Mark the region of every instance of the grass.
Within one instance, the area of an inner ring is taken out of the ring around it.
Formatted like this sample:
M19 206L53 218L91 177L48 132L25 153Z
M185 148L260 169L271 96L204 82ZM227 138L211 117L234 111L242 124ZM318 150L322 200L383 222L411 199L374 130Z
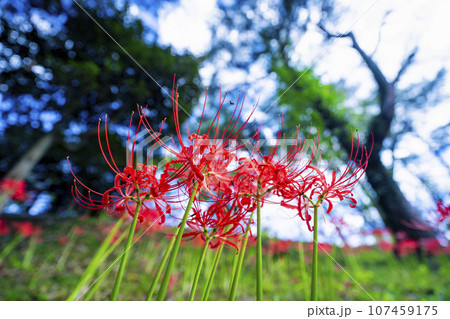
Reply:
M335 247L330 254L336 262L324 253L319 253L319 300L423 300L450 300L450 259L446 256L428 256L419 261L414 254L400 259L375 247L368 249L352 249L350 253ZM99 231L98 225L113 225L111 220L90 219L73 225L73 221L62 222L44 229L33 253L29 252L29 239L25 239L0 263L0 300L65 300L72 291L106 233ZM287 251L267 253L269 238L263 238L263 287L265 300L309 300L309 287L312 253L307 244L303 245L306 263L302 272L297 244L293 243ZM119 295L119 300L144 300L154 274L169 242L169 237L160 232L151 231L136 242L131 252ZM183 241L177 258L167 294L167 300L187 300L202 247L198 241ZM256 290L256 266L255 243L253 239L247 250L235 300L255 300ZM231 274L235 253L235 249L224 249L220 261L208 300L227 300L230 286ZM91 300L109 300L120 260L111 268L107 269L120 255L123 249L123 242L99 269L94 279L106 272L97 283L98 290L91 296ZM205 287L216 250L208 250L194 300L199 300ZM60 238L68 235L75 225L83 226L83 233L72 237L66 244L60 244ZM13 236L0 236L0 252ZM81 291L86 291L81 300L89 294L88 286ZM73 240L73 248L65 248ZM67 259L61 260L63 253Z

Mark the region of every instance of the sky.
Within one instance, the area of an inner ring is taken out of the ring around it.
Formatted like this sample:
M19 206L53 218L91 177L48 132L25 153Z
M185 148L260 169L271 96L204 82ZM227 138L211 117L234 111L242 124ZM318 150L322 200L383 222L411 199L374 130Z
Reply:
M398 86L401 90L411 84L433 78L440 68L444 67L450 70L450 39L447 33L450 28L450 20L447 15L450 10L450 1L444 0L423 1L419 0L363 0L359 1L347 0L337 0L341 13L337 25L329 26L330 31L338 33L353 31L361 47L367 52L371 54L390 81L394 78L403 61L416 46L419 48L415 58L415 62L404 75ZM355 90L345 103L350 106L355 105L372 94L376 85L357 52L351 48L350 39L340 39L336 41L324 42L324 34L315 26L320 14L312 12L312 20L307 32L295 46L295 50L291 57L293 63L300 61L306 65L314 66L315 73L326 83L335 83L343 80L346 86ZM205 0L180 0L178 4L166 3L161 6L156 16L149 14L142 8L132 5L129 11L157 30L160 44L173 46L179 53L187 51L199 56L209 49L211 41L210 24L217 23L218 11L215 1ZM423 157L430 165L426 167L407 167L396 164L395 178L401 182L400 186L412 203L431 210L432 198L415 186L420 182L412 171L426 170L441 191L450 189L450 181L442 175L442 168L435 158L423 155L430 150L427 142L433 129L450 122L450 100L444 99L430 111L418 111L414 115L413 125L423 139L407 136L400 141L394 153L387 151L381 155L385 165L391 165L395 159L415 154ZM300 221L288 212L266 205L263 216L263 225L270 225L270 233L281 238L290 239L307 238L306 225L299 226ZM223 73L220 77L221 85L236 87L245 75ZM347 214L343 217L355 227L363 226L363 219L357 213ZM266 88L261 99L272 97L276 86L269 80L260 85ZM213 70L211 65L205 65L201 72L205 86ZM448 75L441 90L442 96L450 96L450 79ZM250 77L258 78L262 71L255 65L250 71ZM333 233L333 225L326 225L322 227L328 235ZM239 36L238 32L231 32L228 37L231 41ZM448 165L450 165L450 149L446 155ZM248 94L254 92L249 87Z

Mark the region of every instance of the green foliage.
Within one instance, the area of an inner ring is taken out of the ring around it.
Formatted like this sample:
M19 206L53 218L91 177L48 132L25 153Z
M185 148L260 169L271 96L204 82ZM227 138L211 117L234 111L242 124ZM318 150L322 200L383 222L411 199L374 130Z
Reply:
M345 116L345 108L341 105L345 98L344 93L338 90L332 85L327 85L323 84L319 77L315 76L313 70L309 68L297 71L285 65L280 65L273 68L279 79L278 95L280 96L280 104L286 106L288 117L286 123L286 127L294 127L298 124L305 126L312 124L323 132L324 126L322 118L319 113L315 110L315 104L325 105L331 112L337 116Z
M85 182L100 190L109 188L109 169L103 161L96 140L98 119L108 113L110 120L111 148L120 165L125 159L124 134L113 137L119 129L127 130L131 111L136 111L136 105L149 106L148 121L157 128L164 118L168 119L169 131L173 125L171 91L174 73L182 85L180 89L180 103L188 113L202 92L198 71L200 62L190 54L175 55L170 47L163 48L145 41L146 31L141 21L129 15L126 4L121 7L115 1L95 2L82 0L81 5L126 51L122 50L93 20L74 3L52 0L41 0L21 4L12 1L6 4L1 17L0 40L2 44L0 51L0 81L5 107L0 110L1 125L4 135L0 140L2 155L0 162L0 175L4 175L40 137L51 130L56 136L56 141L40 162L35 166L31 175L25 177L30 189L45 190L52 194L55 203L62 208L70 202L70 184L73 179L68 173L65 158L69 154L75 169L88 172L83 178ZM31 16L38 16L49 23L48 27L39 22ZM180 122L189 116L184 112L180 112ZM12 55L18 61L16 65L10 64Z
M345 270L341 269L330 257L323 253L319 253L319 300L371 300L370 296L377 300L391 301L410 300L446 300L450 299L449 264L448 256L430 256L420 261L413 255L398 259L388 253L380 251L376 247L345 251L335 247L330 254ZM108 218L99 223L98 219L90 219L83 221L68 221L46 226L41 236L43 241L38 244L31 263L31 267L27 269L22 268L22 261L28 246L28 240L23 240L2 264L2 276L0 280L0 286L10 288L0 290L0 300L65 300L71 292L107 233L98 230L115 223ZM119 300L144 300L147 291L160 260L170 239L166 234L151 230L134 244L119 296ZM298 253L295 245L287 252L273 254L263 253L264 295L266 300L308 300L303 291ZM195 241L183 241L174 269L167 296L171 300L187 300L202 246ZM231 270L235 254L235 249L224 249L212 287L209 300L227 300ZM237 300L255 300L255 245L250 245L247 250L237 292ZM83 226L83 233L75 238L74 250L71 250L63 271L57 272L56 265L66 245L59 243L59 239L67 234L76 225ZM112 289L118 264L102 278L100 288L93 296L93 300L107 300ZM199 299L205 285L214 257L215 251L209 251L206 257L204 268L200 277L196 299ZM123 247L123 242L99 269L95 277L100 277L119 255ZM306 270L309 278L311 266L311 251L305 247ZM3 236L0 240L0 251L6 246L10 238ZM267 247L268 238L263 238L263 247ZM126 232L126 224L121 229ZM370 295L362 290L361 285ZM348 274L354 278L356 282L351 279Z
M311 130L312 136L319 134L321 143L322 154L322 158L328 159L331 153L326 149L331 149L335 154L340 151L340 147L326 123L327 119L322 116L324 112L319 111L318 108L325 109L331 118L340 119L344 118L348 121L355 117L348 109L343 106L343 102L345 98L344 92L338 89L334 85L328 84L323 84L320 77L316 76L311 68L306 68L302 70L296 70L284 64L279 64L273 68L278 77L279 83L277 93L279 99L278 103L285 113L283 126L283 130L289 134L293 134L295 128L298 124L306 134ZM348 135L350 138L350 127L341 127L340 129L348 130Z

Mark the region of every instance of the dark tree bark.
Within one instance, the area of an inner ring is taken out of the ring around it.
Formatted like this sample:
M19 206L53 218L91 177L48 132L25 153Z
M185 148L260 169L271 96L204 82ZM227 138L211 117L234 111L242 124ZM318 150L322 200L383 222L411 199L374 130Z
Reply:
M397 233L404 232L409 237L415 239L434 237L435 233L420 217L418 212L407 200L391 174L382 163L380 156L380 152L383 146L383 142L389 133L395 113L396 97L395 86L408 67L413 61L416 51L415 49L403 63L396 77L393 81L388 81L385 76L376 63L359 45L353 33L351 32L344 34L332 34L322 25L318 26L327 34L328 38L340 38L345 37L351 39L353 48L358 52L369 69L377 85L379 101L379 107L380 113L372 119L369 125L369 133L367 137L367 141L371 140L373 134L373 151L366 172L367 179L376 194L378 205L379 203L380 213L387 227ZM349 126L344 120L338 120L324 107L319 102L316 106L317 110L322 114L328 128L334 131L345 149L350 153L351 143L341 128Z

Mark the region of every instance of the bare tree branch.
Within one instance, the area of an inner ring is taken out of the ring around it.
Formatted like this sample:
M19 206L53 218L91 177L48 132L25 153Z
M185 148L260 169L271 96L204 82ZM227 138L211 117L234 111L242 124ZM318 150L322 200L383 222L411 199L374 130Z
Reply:
M388 87L389 83L380 69L373 59L360 47L353 33L354 32L342 33L334 34L328 31L322 23L319 23L318 27L325 32L328 38L342 38L347 37L352 40L352 47L357 50L372 73L376 82L380 89L386 92ZM379 92L382 94L384 92Z
M395 84L399 81L402 75L406 72L407 68L411 65L418 50L418 49L416 46L409 55L403 62L401 67L396 77L393 81L392 83Z
M374 57L372 56L377 52L379 45L381 41L381 37L382 27L385 25L387 17L392 13L392 10L388 10L383 17L381 24L379 29L377 42L373 51L370 55L370 57Z

